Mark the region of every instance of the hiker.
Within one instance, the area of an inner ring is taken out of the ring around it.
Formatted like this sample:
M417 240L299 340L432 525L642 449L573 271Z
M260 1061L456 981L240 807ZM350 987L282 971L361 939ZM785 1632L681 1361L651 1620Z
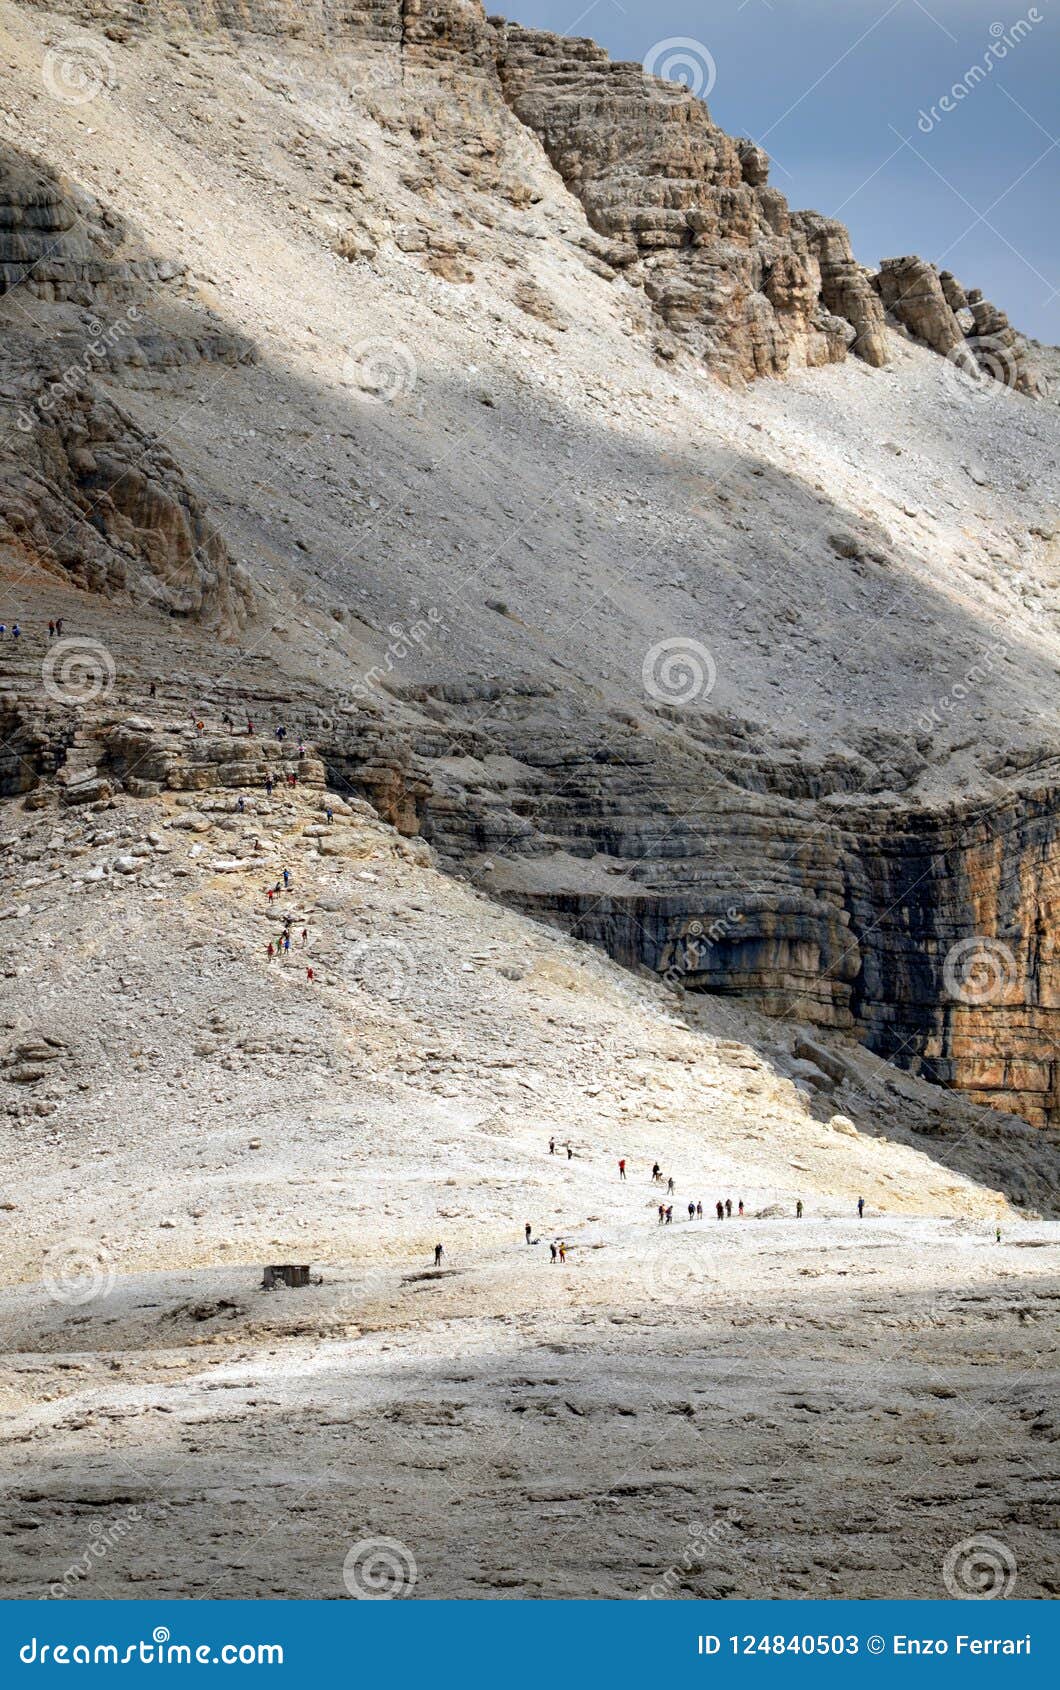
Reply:
M275 895L275 888L269 887L267 890L267 899L270 906L272 905Z
M701 1201L696 1203L696 1219L703 1219L703 1210Z
M549 1154L554 1156L556 1147L556 1142L554 1137L550 1137L549 1144Z
M671 1195L674 1194L675 1188L673 1177L672 1176L667 1179L667 1195Z
M998 1245L1002 1241L1002 1237L1000 1225L996 1225L995 1238Z
M155 681L152 680L149 688L149 695L152 699L156 697L157 689Z
M659 1203L658 1208L658 1224L664 1224L665 1216L665 1205Z
M803 1214L803 1202L801 1198L796 1201L796 1218L802 1219Z
M282 725L275 728L275 736L278 742L282 742L285 738L286 734L286 730Z
M308 940L308 931L305 926L301 931L301 942L303 949L306 945Z
M333 822L333 817L334 813L332 807L328 806L325 811L326 820L329 825Z
M731 1218L732 1212L732 1203L731 1198L725 1199L725 1210L727 1218Z
M271 797L274 786L274 782L271 774L265 776L264 784L267 796Z
M556 1243L553 1241L550 1246L551 1254L551 1261L553 1265L558 1261L558 1251Z
M743 1219L744 1213L744 1203L741 1199L738 1204L738 1217Z
M49 620L48 625L48 639L50 640L54 638L55 628L54 620Z
M524 1227L525 1235L525 1240L528 1245L531 1243L531 1223L527 1222Z
M688 1211L688 1217L691 1222L695 1217L695 1204L691 1201L687 1205Z
M657 1161L653 1164L652 1173L652 1182L657 1184L661 1173L661 1168Z
M12 624L12 636L15 640L21 637L21 630L20 625L17 621Z
M204 723L201 719L196 721L195 726L196 732L196 736L201 739L204 735Z
M312 967L307 967L307 982L312 983L314 980L314 972Z
M865 1201L863 1197L859 1196L857 1203L857 1210L859 1218L863 1218L863 1216Z
M620 1180L625 1181L626 1177L626 1162L624 1158L619 1160L618 1164L618 1168Z
M237 801L237 811L241 814L245 813L245 799L241 794Z
M560 1262L561 1265L565 1264L566 1260L567 1248L565 1242L561 1240L558 1245Z
M285 931L283 937L283 950L285 955L289 954L290 950L290 935L289 931Z
M567 1158L568 1161L573 1158L573 1151L570 1142L567 1140L565 1145Z
M287 889L290 883L290 873L289 869L285 867L282 872L282 876L284 888Z
M252 720L248 717L247 720L246 732L248 736L252 735L254 731L254 725Z
M63 632L64 620L62 617L58 617L55 624L57 637L61 637Z
M673 1206L669 1205L666 1209L665 1214L665 1221L667 1225L672 1224Z
M274 946L270 940L267 947L267 956L269 960L272 960L274 956Z
M441 1264L442 1258L444 1253L442 1243L436 1243L434 1250L434 1265L437 1269Z
M716 1211L717 1219L720 1221L724 1219L724 1206L722 1201L718 1200L716 1204Z

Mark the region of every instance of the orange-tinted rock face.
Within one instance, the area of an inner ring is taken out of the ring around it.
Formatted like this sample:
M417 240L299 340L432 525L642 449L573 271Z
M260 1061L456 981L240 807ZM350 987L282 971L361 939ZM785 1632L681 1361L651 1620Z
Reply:
M424 825L427 835L449 856L505 858L504 889L513 902L601 945L626 965L643 964L688 990L745 998L784 1021L852 1032L878 1054L925 1077L1039 1125L1060 1123L1060 964L1054 939L1060 914L1060 836L1055 789L1014 792L1001 803L935 811L807 803L856 790L861 777L838 760L811 767L764 749L753 765L719 733L709 752L712 781L709 806L689 817L687 796L702 773L675 748L601 732L599 748L587 723L580 752L562 732L521 731L515 722L504 729L505 749L535 773L534 784L500 805L468 796L427 798ZM459 742L474 756L486 749L471 733ZM535 866L542 855L551 863L545 876Z
M925 821L914 836L897 821L866 860L871 873L870 903L885 912L871 938L870 990L862 991L856 1006L870 1043L881 1053L936 1080L968 1092L976 1101L1017 1112L1039 1125L1060 1119L1060 962L1055 937L1060 916L1060 843L1055 794L1034 791L981 813Z

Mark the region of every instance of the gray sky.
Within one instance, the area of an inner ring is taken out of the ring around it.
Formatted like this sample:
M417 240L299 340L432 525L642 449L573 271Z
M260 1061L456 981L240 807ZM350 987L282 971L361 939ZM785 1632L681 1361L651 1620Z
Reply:
M729 133L753 135L774 159L771 179L797 208L812 207L847 223L862 263L913 251L952 270L966 286L982 288L1025 332L1055 344L1060 337L1060 115L1060 0L809 0L507 0L507 15L527 25L595 39L615 57L645 61L671 37L690 40L688 77L710 78L710 114Z

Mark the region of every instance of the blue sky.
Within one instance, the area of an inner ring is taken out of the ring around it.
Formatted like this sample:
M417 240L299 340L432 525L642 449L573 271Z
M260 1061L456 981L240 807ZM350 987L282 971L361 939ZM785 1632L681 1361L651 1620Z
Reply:
M683 36L706 50L692 57L716 70L707 103L715 120L730 133L753 135L774 158L771 179L797 208L812 207L847 223L862 263L912 251L939 263L1008 311L1015 325L1044 341L1060 338L1060 143L1060 9L1056 0L788 0L541 0L507 0L507 15L527 25L595 39L615 57L644 61L662 41Z

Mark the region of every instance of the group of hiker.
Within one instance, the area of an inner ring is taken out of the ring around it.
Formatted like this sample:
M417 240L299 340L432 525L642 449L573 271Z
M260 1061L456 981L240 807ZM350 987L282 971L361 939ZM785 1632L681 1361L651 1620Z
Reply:
M656 1161L652 1166L651 1182L660 1186L665 1179L667 1197L675 1194L675 1182L673 1176L664 1176L660 1163ZM556 1239L550 1243L551 1263L563 1265L566 1261L568 1247L564 1240ZM717 1198L714 1208L717 1221L723 1221L733 1217L733 1202L731 1198ZM659 1225L670 1225L673 1221L673 1204L659 1203L657 1211ZM687 1204L688 1221L702 1220L704 1213L702 1202L690 1199ZM618 1176L621 1183L627 1180L628 1158L618 1158ZM532 1224L528 1221L523 1225L526 1245L534 1244ZM800 1197L795 1204L795 1215L798 1220L804 1217L804 1202ZM435 1266L439 1268L444 1252L440 1243L435 1246ZM864 1216L865 1198L859 1195L856 1206L859 1219ZM745 1218L745 1201L738 1199L736 1205L737 1218ZM549 1155L556 1155L558 1141L552 1135L548 1142ZM573 1147L568 1139L563 1146L568 1161L573 1159Z
M293 939L293 916L286 914L283 919L282 930L275 940L270 939L266 946L267 961L282 960L290 955ZM284 866L278 879L271 885L264 888L268 908L272 909L276 897L292 890L292 873L289 867ZM309 942L308 926L302 925L299 934L299 947L304 950ZM306 983L313 983L315 979L314 970L311 965L306 965ZM327 821L331 823L334 812L329 804L325 810ZM244 803L241 797L238 806L243 809Z
M5 622L0 622L0 638L5 638L9 635L14 640L21 640L24 636L24 631L19 621L15 620L10 626ZM49 641L62 637L63 629L63 617L55 619L49 619L47 626L47 636Z

